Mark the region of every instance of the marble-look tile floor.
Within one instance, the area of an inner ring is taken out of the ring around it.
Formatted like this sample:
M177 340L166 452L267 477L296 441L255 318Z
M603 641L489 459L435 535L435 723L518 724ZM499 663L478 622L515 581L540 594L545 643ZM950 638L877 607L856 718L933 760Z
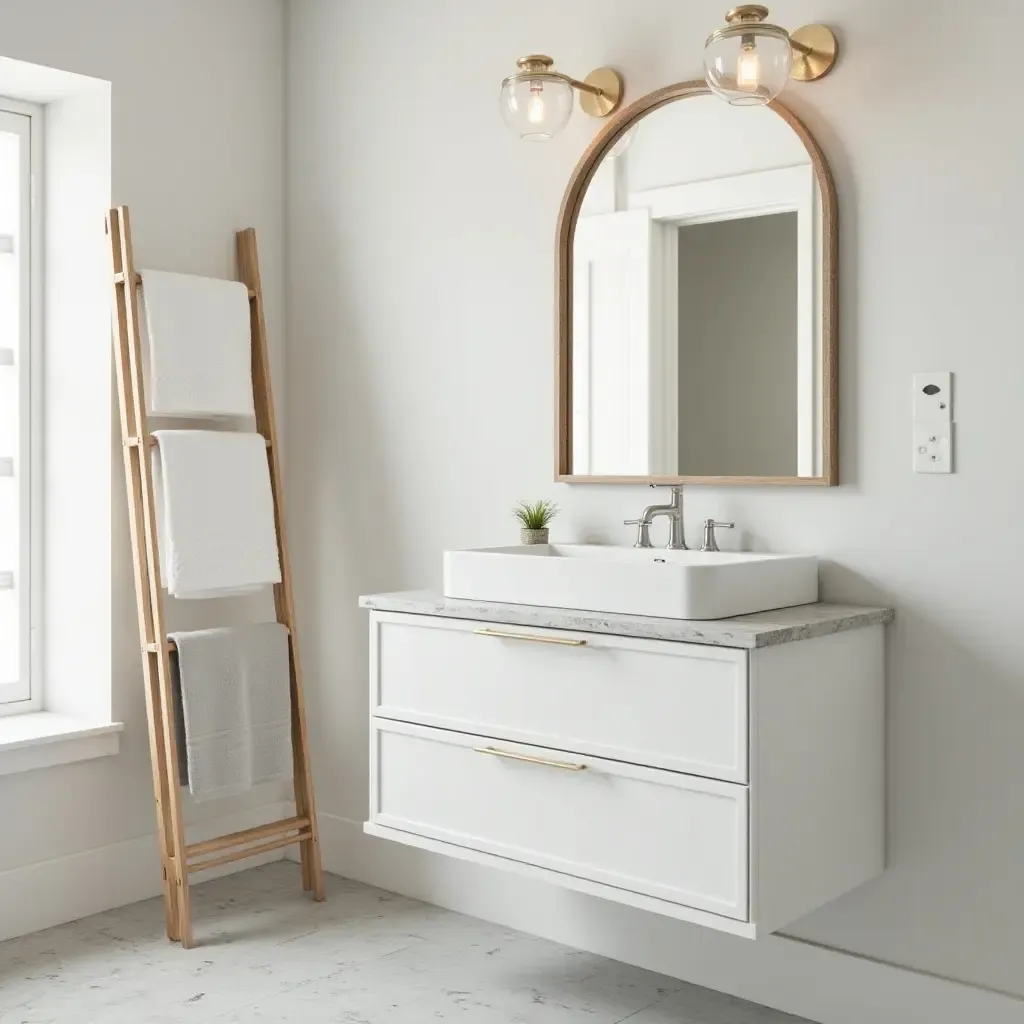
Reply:
M336 877L329 877L328 902L314 905L299 889L296 866L280 862L198 885L192 893L198 947L187 952L165 941L161 901L150 900L0 944L0 1024L247 1024L254 1021L292 1024L429 1024L438 1020L469 1024L782 1024L800 1019L643 970Z

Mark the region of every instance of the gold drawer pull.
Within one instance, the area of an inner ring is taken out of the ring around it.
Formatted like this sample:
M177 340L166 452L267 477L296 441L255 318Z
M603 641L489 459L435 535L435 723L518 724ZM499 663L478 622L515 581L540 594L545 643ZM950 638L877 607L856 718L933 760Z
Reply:
M587 766L584 764L563 762L505 751L490 747L477 747L473 749L476 752L512 760L575 772L586 770Z
M527 634L503 631L486 628L474 628L473 633L477 635L509 639L566 646L579 647L586 645L587 640Z

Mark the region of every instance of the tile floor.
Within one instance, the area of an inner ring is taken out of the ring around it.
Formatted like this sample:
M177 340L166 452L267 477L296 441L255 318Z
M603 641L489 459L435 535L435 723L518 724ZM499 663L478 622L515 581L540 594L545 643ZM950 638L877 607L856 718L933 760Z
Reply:
M150 1024L274 1022L305 1024L426 1024L438 1020L467 1024L781 1024L799 1024L800 1019L574 949L339 878L329 877L328 902L316 906L300 893L295 865L277 863L199 885L192 891L198 948L185 952L165 941L161 902L150 900L0 944L0 1024Z

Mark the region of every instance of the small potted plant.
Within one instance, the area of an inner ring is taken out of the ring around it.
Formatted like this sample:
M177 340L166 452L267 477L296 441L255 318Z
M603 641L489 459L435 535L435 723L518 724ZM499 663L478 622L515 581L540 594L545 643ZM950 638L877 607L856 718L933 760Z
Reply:
M521 544L526 545L547 544L549 540L549 525L559 511L557 504L547 499L543 499L532 503L525 501L520 501L512 511L521 526L520 535Z

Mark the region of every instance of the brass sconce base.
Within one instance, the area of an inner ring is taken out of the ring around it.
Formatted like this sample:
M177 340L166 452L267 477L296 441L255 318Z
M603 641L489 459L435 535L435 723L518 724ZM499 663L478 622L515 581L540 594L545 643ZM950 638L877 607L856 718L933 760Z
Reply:
M838 48L836 37L830 29L823 25L814 24L802 27L791 33L790 38L793 51L793 63L790 77L795 80L804 82L817 80L827 74L836 63Z
M599 94L587 91L579 91L579 101L581 109L590 116L605 117L615 112L620 106L624 92L622 76L612 68L604 67L595 70L586 76L583 84L600 90Z

